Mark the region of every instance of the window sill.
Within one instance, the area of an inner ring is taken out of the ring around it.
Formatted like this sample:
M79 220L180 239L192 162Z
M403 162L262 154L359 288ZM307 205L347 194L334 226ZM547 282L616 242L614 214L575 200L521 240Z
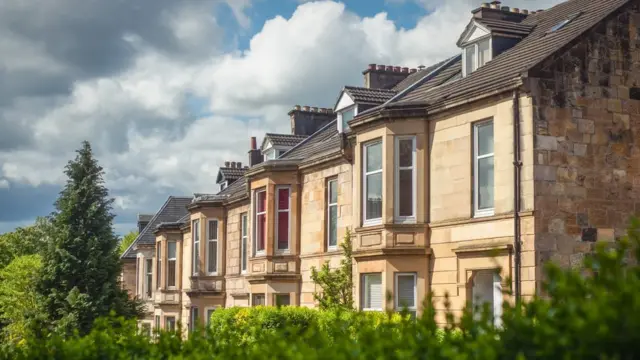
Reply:
M414 217L398 217L394 218L394 223L397 224L416 224L417 222L416 218Z
M385 311L381 308L363 308L362 311L371 312L380 312Z
M474 212L474 218L479 218L490 217L495 215L495 213L494 209L487 209L485 210L478 210Z
M365 220L363 223L362 227L368 227L382 225L382 218L378 218L380 219Z

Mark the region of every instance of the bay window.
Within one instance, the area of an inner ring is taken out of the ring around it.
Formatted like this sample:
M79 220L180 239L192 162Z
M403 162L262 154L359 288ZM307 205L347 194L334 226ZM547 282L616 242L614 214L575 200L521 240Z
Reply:
M246 212L241 215L241 243L240 247L241 255L241 272L246 272L247 268L247 250L248 226L247 222L248 218Z
M484 121L474 125L474 212L475 216L484 216L493 215L494 211L494 146L493 121Z
M382 141L374 141L363 146L363 225L376 225L382 223L382 209L383 205L382 192L383 177L382 164Z
M464 71L464 76L467 76L479 68L484 65L492 59L491 46L491 38L486 38L486 39L479 41L464 48L464 55L463 59L464 63L463 67Z
M416 316L417 306L417 278L415 273L397 273L395 276L395 305L396 311L401 311L405 309L414 317Z
M382 277L382 273L371 273L367 274L362 274L361 279L361 309L365 311L379 311L383 310L383 298Z
M255 236L254 246L254 250L256 254L264 254L265 250L266 228L266 190L260 190L255 192L254 201L255 216L254 217L255 228L254 232Z
M192 272L194 276L198 275L200 268L200 226L199 228L200 220L193 220L192 225L193 246L192 253Z
M153 264L152 259L147 259L145 260L146 264L146 269L145 267L146 274L145 289L147 298L151 298L152 294L152 275L153 277L152 270Z
M176 259L177 261L176 253L177 249L176 248L176 241L171 241L167 243L167 287L176 287Z
M212 275L217 274L218 268L218 220L208 220L207 237L206 257L207 267L207 274Z
M416 222L416 201L417 197L416 192L416 140L415 136L403 136L395 138L395 207L395 218L397 222Z
M157 258L156 281L157 290L161 288L162 268L162 251L161 247L162 243L160 242L155 244L157 249L156 248L157 254L156 253Z
M276 228L276 249L282 251L289 250L290 224L290 187L286 186L287 187L276 187L277 200L276 209L276 219L277 223Z
M337 179L332 179L327 182L327 223L326 227L327 231L327 248L330 250L336 249L337 245L337 231L338 209L338 183Z

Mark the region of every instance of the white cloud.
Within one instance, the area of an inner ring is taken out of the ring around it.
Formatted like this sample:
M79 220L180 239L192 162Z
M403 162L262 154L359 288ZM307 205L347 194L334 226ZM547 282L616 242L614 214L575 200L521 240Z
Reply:
M0 178L0 189L6 189L10 188L10 184L8 180Z

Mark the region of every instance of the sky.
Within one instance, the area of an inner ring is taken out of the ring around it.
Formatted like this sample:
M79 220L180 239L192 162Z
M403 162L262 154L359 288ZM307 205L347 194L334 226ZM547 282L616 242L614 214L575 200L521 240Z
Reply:
M0 233L31 224L37 216L48 216L65 181L63 169L83 140L89 140L100 164L104 167L106 184L114 201L115 229L120 235L134 229L137 213L154 213L169 196L216 192L215 177L219 166L228 160L246 163L250 136L256 136L260 142L265 132L290 132L287 113L294 104L331 108L343 85L363 86L362 70L370 63L414 67L432 64L460 52L455 43L481 1L463 0L352 0L340 1L266 0L1 0L0 5ZM561 0L509 0L501 5L533 10L546 9Z

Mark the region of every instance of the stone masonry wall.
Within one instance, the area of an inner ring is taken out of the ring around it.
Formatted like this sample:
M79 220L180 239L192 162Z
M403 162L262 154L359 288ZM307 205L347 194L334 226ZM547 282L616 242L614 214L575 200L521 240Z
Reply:
M226 221L227 223L225 240L227 244L226 252L227 266L225 279L226 281L225 288L227 297L225 306L229 307L238 305L237 300L231 295L236 295L240 293L245 294L249 292L249 285L245 278L245 275L241 274L241 256L240 258L241 245L240 241L241 235L241 225L240 216L244 213L249 214L248 219L252 218L249 213L250 208L248 204L237 206L228 210ZM247 259L249 258L251 243L251 235L247 240ZM247 303L245 298L243 304Z
M640 17L638 1L634 1L584 35L564 53L549 59L531 71L531 89L534 102L535 152L535 205L536 245L538 272L544 262L551 260L565 267L578 266L586 253L592 251L596 240L613 241L624 234L629 217L640 209L640 99L638 95L640 86Z

